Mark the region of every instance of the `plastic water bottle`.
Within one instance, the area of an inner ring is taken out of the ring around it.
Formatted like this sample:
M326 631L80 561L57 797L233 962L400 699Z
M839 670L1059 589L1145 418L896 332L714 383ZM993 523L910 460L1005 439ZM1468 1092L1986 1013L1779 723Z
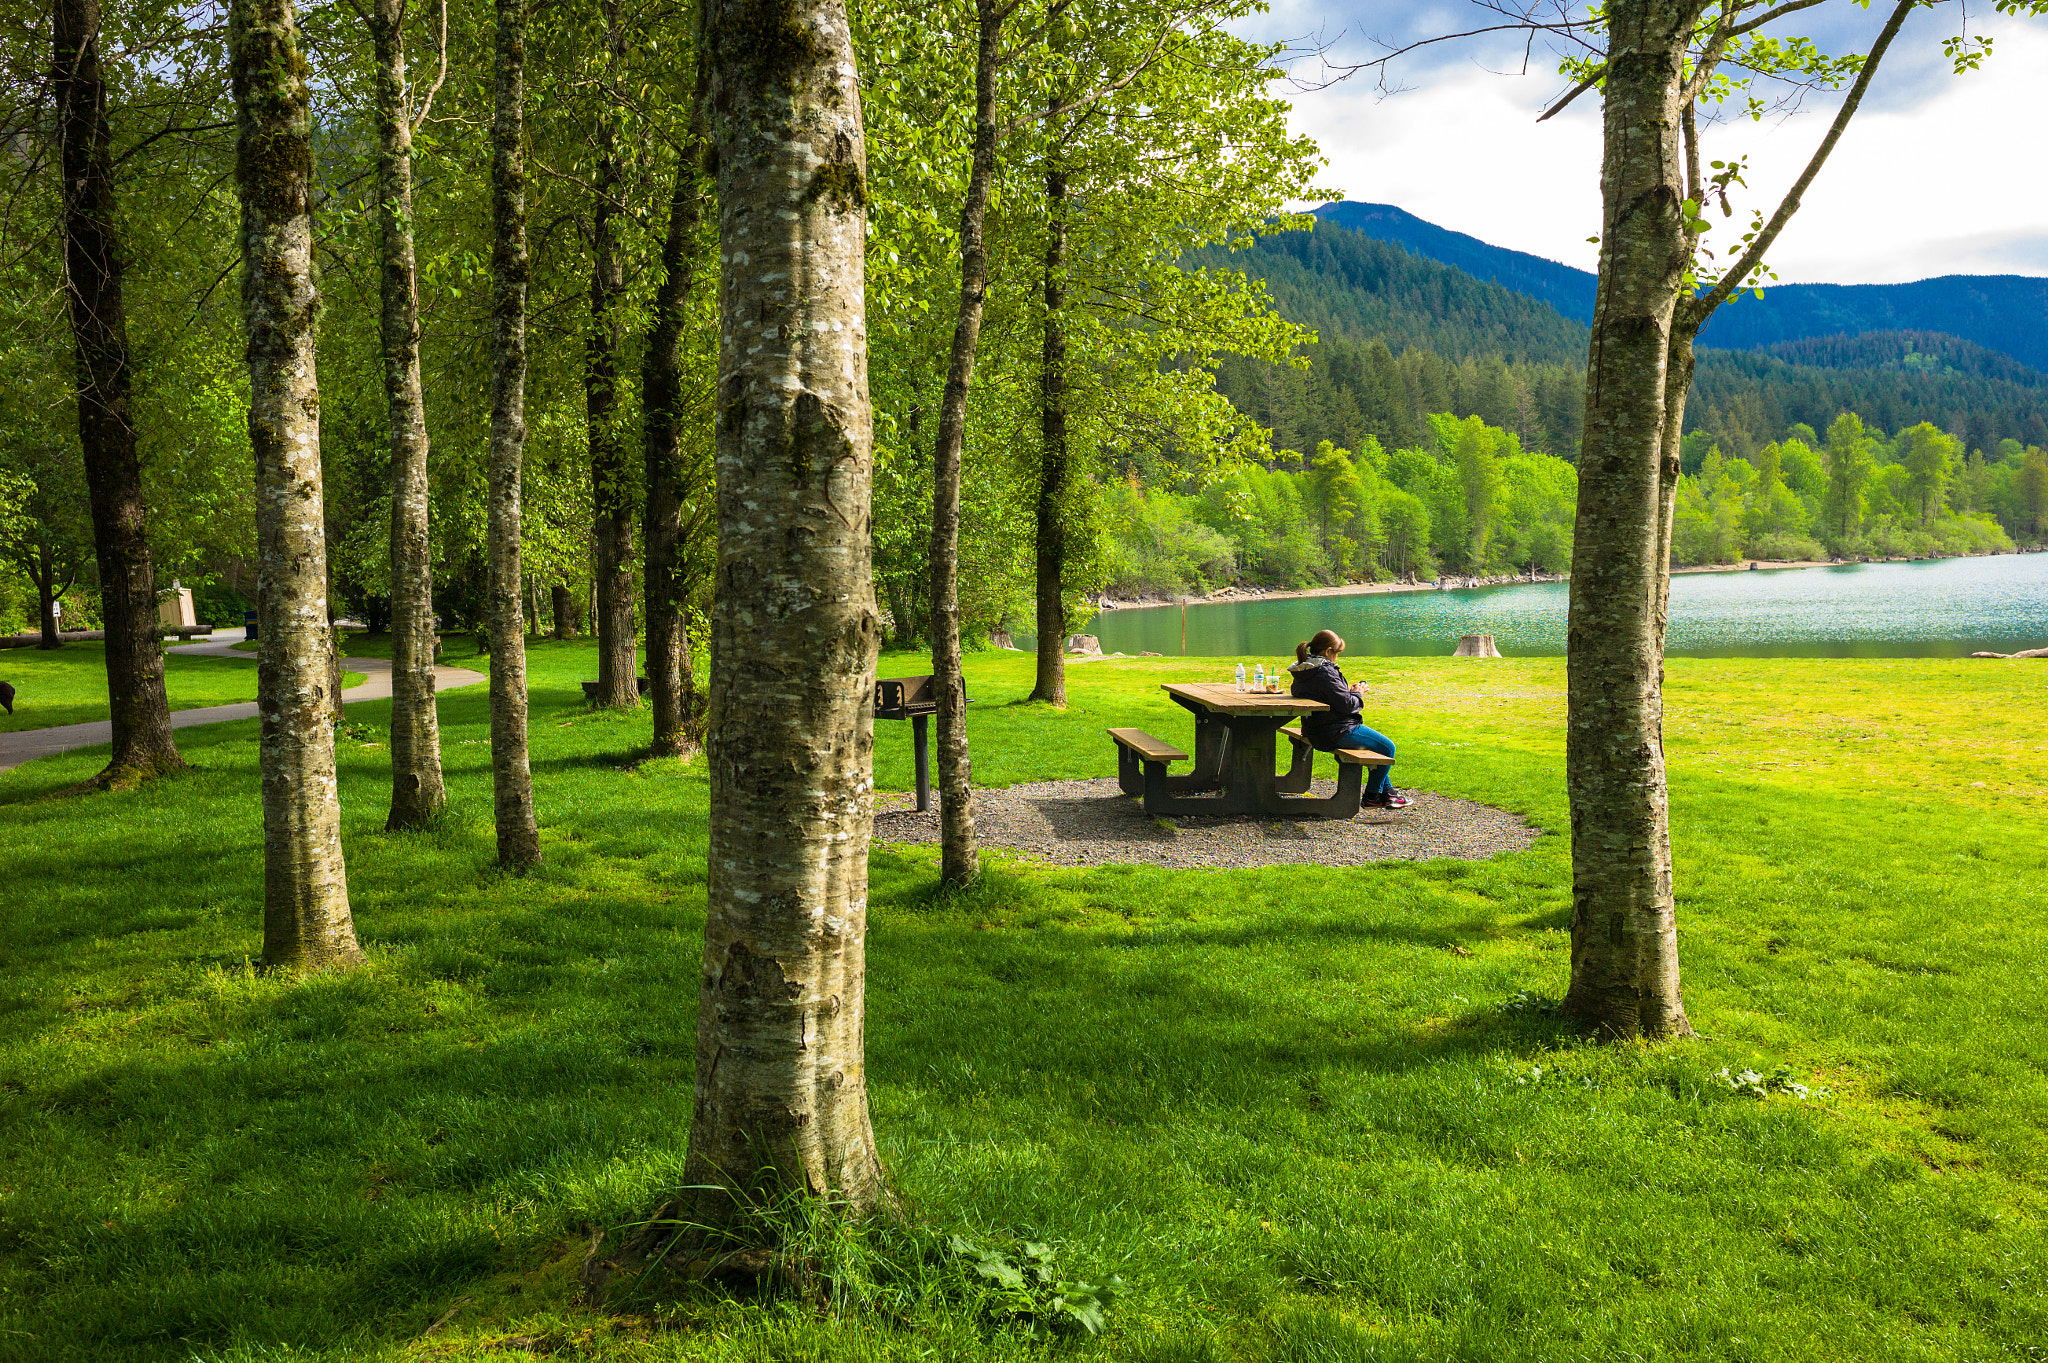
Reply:
M1246 692L1246 675L1243 663L1238 663L1235 669L1235 688L1238 693Z
M1263 664L1255 664L1254 671L1254 691L1263 693L1266 689L1266 679Z

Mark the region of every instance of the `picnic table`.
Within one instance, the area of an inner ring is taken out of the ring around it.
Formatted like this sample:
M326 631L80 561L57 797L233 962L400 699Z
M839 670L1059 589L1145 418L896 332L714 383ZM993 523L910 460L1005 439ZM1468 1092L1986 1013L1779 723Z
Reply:
M1283 727L1292 719L1329 709L1321 702L1276 692L1239 691L1229 683L1168 683L1161 689L1196 718L1195 765L1186 776L1171 775L1170 764L1189 760L1186 754L1137 729L1109 729L1120 753L1120 786L1126 794L1143 795L1145 812L1156 817L1211 814L1266 814L1281 817L1353 817L1360 807L1364 766L1388 764L1389 759L1363 750L1337 750L1338 790L1330 797L1309 796L1314 752L1300 732ZM1276 774L1276 738L1282 733L1292 741L1289 770Z

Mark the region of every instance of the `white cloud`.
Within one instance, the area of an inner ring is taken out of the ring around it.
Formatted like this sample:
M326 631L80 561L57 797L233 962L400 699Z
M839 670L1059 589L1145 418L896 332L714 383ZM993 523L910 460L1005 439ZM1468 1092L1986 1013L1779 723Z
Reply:
M1890 62L1780 241L1771 261L1784 282L1894 282L1954 273L2048 274L2048 149L2041 116L2048 73L2048 28L2008 20L1993 26L1997 52L1978 73L1953 78L1928 72L1925 52L1901 52ZM1584 240L1598 231L1598 107L1592 99L1539 126L1534 115L1561 86L1556 74L1494 74L1467 60L1404 73L1412 88L1381 100L1363 78L1295 96L1295 127L1315 137L1332 163L1322 179L1353 199L1395 204L1423 218L1490 242L1591 269L1598 249ZM1707 132L1708 158L1748 155L1751 171L1734 220L1718 221L1716 234L1732 244L1747 224L1746 205L1774 206L1810 156L1834 110L1831 100L1788 118L1738 122ZM1901 38L1927 48L1940 38L1930 22ZM1300 23L1306 13L1295 7L1278 21Z

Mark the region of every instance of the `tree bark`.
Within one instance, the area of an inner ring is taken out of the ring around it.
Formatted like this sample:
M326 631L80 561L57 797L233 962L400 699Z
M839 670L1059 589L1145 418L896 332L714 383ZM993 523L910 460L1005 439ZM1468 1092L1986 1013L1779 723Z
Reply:
M104 629L112 740L110 760L95 784L135 781L185 766L172 737L152 562L130 401L131 371L125 320L122 265L116 240L104 79L99 64L100 0L57 0L54 16L54 88L58 106L66 302L74 337L80 440L92 514ZM46 619L46 646L53 646L51 620Z
M528 743L528 694L521 592L521 512L526 372L526 312L529 275L523 157L524 71L527 0L497 0L491 181L493 234L493 392L488 469L486 620L492 643L489 686L495 827L500 865L519 873L542 859L532 789Z
M681 338L694 275L696 237L702 216L704 193L700 166L703 144L696 118L678 162L662 256L663 280L656 293L654 318L643 366L644 453L646 489L644 518L647 663L653 714L651 751L657 755L681 755L695 745L697 724L691 643L684 614L687 602L685 563L685 465L682 449Z
M1768 221L1714 286L1695 299L1682 285L1697 239L1685 226L1682 202L1704 203L1693 101L1713 72L1711 59L1686 76L1687 46L1705 7L1701 0L1633 0L1610 8L1610 55L1604 73L1603 225L1601 268L1591 342L1571 596L1567 778L1572 804L1574 895L1572 978L1564 1011L1609 1036L1690 1035L1680 988L1661 729L1663 650L1668 622L1669 566L1684 412L1694 367L1694 338L1716 307L1750 278L1834 148L1915 2L1898 0L1818 148ZM1715 61L1738 15L1728 10L1706 46Z
M37 588L38 596L40 639L37 647L41 650L53 650L62 646L56 604L70 584L61 589L55 586L56 569L49 543L45 541L38 545L38 567L31 567L31 575Z
M619 299L624 290L624 259L615 235L621 180L618 158L615 110L601 107L595 121L597 156L593 182L591 318L586 348L586 405L593 500L599 654L598 705L631 708L639 707L631 566L634 509L623 440L618 429L617 367L620 342ZM623 64L623 39L618 0L600 0L607 46L607 71L615 79Z
M977 0L976 122L970 174L960 218L961 287L934 452L934 513L930 552L934 686L937 693L937 756L941 811L941 884L955 888L973 884L979 873L966 720L958 592L958 555L961 473L967 407L987 289L984 219L995 167L994 88L1002 19L990 0Z
M575 608L575 598L564 583L556 583L550 588L553 637L559 640L566 640L576 637Z
M1701 8L1697 0L1630 0L1614 7L1605 85L1602 259L1589 357L1569 621L1567 777L1573 838L1572 974L1564 1012L1605 1035L1662 1037L1690 1033L1680 991L1662 742L1662 665L1657 622L1667 584L1662 476L1673 316L1688 258L1679 125L1686 44Z
M369 19L375 53L380 150L378 170L383 381L388 413L392 485L390 544L392 635L391 805L386 827L390 830L424 827L446 804L434 694L432 597L428 485L429 447L420 374L416 266L412 220L411 111L402 35L403 0L374 0Z
M258 563L260 752L265 844L264 964L274 969L307 970L353 966L361 956L352 925L340 836L329 674L332 646L328 625L315 331L319 300L314 274L307 68L291 0L236 0L229 15L232 74L239 126L236 177L241 204L242 296L250 380L249 428L254 458Z
M858 1208L888 1200L870 1123L864 1073L866 866L872 827L872 700L879 632L871 567L872 437L864 299L866 161L853 42L842 0L793 0L769 21L754 0L712 0L708 18L722 278L717 442L718 580L713 619L708 764L711 785L708 908L698 1021L694 1106L684 1184L838 1198ZM747 1199L696 1192L688 1218L706 1226L736 1222Z
M1043 293L1045 313L1041 365L1041 423L1042 447L1036 503L1036 683L1030 698L1065 707L1065 614L1063 586L1069 470L1068 412L1066 382L1065 276L1067 175L1056 163L1047 170L1046 183L1048 226Z

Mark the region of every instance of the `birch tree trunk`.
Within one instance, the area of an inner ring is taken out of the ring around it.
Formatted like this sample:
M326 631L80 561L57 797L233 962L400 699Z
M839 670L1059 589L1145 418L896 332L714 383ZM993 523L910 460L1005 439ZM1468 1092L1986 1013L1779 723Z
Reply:
M383 380L388 413L392 492L390 543L392 634L391 805L386 829L418 828L430 823L446 804L434 694L431 560L428 533L428 442L421 385L411 178L411 112L401 28L405 0L374 0L369 19L375 53L380 150L378 170Z
M593 180L591 314L586 350L586 405L593 500L599 654L598 705L633 708L639 706L631 565L634 511L623 440L618 429L617 367L621 335L618 307L624 288L624 261L616 235L620 185L615 112L600 108L595 125L597 157ZM624 60L618 0L600 0L606 39L608 76L617 77Z
M684 1184L838 1197L859 1208L887 1199L869 1118L864 1073L866 866L872 827L872 701L879 632L871 570L872 439L864 297L866 161L855 55L843 0L798 0L771 12L748 0L711 0L708 19L722 277L716 469L720 533L707 760L711 784L708 911L698 1019L694 1106ZM695 1193L688 1217L707 1226L734 1222L744 1205L721 1193Z
M292 0L235 0L230 12L231 63L239 129L235 178L241 202L242 296L250 380L249 428L254 458L258 570L260 751L265 847L264 965L276 969L307 970L352 966L361 955L353 930L340 837L330 687L332 641L328 626L315 330L319 301L314 273L307 70Z
M66 302L74 338L79 431L90 502L103 614L113 753L94 784L125 783L184 767L171 733L152 563L130 402L131 368L125 322L122 264L118 253L106 114L106 90L99 62L100 0L58 0L54 15L54 90L58 106ZM54 619L45 612L45 646L52 646Z
M1056 163L1046 175L1048 232L1044 263L1043 297L1045 312L1041 367L1041 423L1042 447L1036 505L1036 683L1030 698L1065 707L1065 612L1063 590L1069 469L1068 413L1066 383L1065 277L1067 176Z
M526 309L529 274L523 154L524 74L527 0L497 0L491 181L493 234L493 392L488 469L486 620L493 641L489 684L495 827L500 865L518 872L542 860L533 798L528 745L528 702L521 591L521 511L526 371Z
M995 165L994 86L1002 21L989 0L977 0L976 127L969 179L960 218L962 281L934 451L934 517L930 548L932 591L932 649L937 700L937 755L941 810L941 884L948 887L970 886L979 875L966 721L958 594L958 556L961 465L967 406L987 288L984 222Z
M1612 7L1605 93L1601 270L1590 347L1570 600L1567 765L1573 844L1572 974L1564 1011L1605 1035L1659 1037L1691 1033L1680 991L1662 742L1661 618L1668 588L1664 475L1671 333L1688 251L1682 206L1686 194L1679 140L1686 41L1701 10L1698 0L1627 0Z
M654 319L643 364L644 451L646 494L644 515L647 664L653 713L651 750L658 755L681 755L693 745L696 725L692 648L684 617L687 593L684 569L684 463L682 452L681 340L685 311L694 282L695 244L703 209L702 142L693 119L692 133L679 159L662 256L663 280L656 293Z

